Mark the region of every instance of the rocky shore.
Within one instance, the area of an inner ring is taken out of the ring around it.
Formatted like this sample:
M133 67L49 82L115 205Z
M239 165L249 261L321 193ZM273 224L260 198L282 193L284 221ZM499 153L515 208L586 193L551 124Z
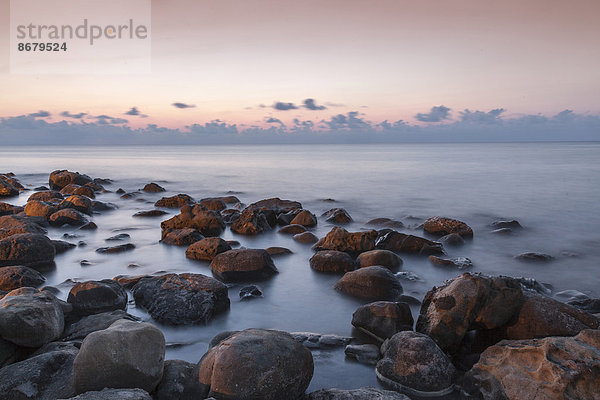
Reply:
M467 257L449 257L447 248L457 249L478 236L466 222L433 215L420 226L421 234L406 230L403 222L380 217L365 222L365 230L350 231L343 227L354 220L346 209L335 207L322 215L303 208L301 202L271 198L246 205L233 195L195 199L186 194L162 197L150 208L133 215L160 227L160 246L171 246L189 259L209 263L212 276L195 273L164 272L150 275L118 275L73 284L64 302L58 298L59 288L44 285L46 270L62 268L54 257L86 244L49 239L49 231L65 226L84 231L98 230L95 218L120 206L101 200L108 193L119 194L119 202L133 201L145 193L161 194L167 190L157 183L148 183L136 192L114 188L113 182L62 169L50 173L47 186L30 190L13 173L0 174L0 399L241 399L380 400L433 398L444 399L600 399L600 301L578 293L562 293L562 297L535 280L470 272L474 265ZM246 248L221 236L228 230L238 235L253 237L274 230L313 250L302 268L337 277L331 293L356 299L362 304L347 321L359 333L350 337L308 332L287 332L246 326L244 330L220 332L211 342L208 350L195 364L180 360L165 360L166 342L161 328L209 324L235 306L232 285L242 288L234 295L245 301L264 296L258 284L285 272L277 268L277 259L291 252L284 247ZM348 358L369 366L383 388L323 389L307 393L315 368L312 351L341 346ZM421 257L442 268L456 270L455 277L432 289L420 300L405 294L399 270L405 256ZM137 248L126 233L117 233L94 251L118 257ZM524 228L515 220L490 221L489 232L506 236ZM551 263L552 255L528 252L514 255L521 263ZM128 312L129 303L147 312L152 320L144 322ZM332 229L320 239L313 232L318 223L332 224ZM28 196L25 206L14 205L12 199ZM409 305L420 304L419 314L414 316Z

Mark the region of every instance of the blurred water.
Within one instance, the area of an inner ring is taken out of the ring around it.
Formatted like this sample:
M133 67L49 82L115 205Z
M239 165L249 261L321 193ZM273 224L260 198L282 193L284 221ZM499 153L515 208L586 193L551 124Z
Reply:
M164 195L186 193L197 199L234 192L245 204L274 196L301 201L304 207L318 215L333 207L344 207L356 221L346 228L359 231L370 218L383 217L398 219L413 228L430 216L443 215L466 221L475 231L475 239L459 249L447 248L449 255L469 257L474 263L473 272L531 277L552 284L556 290L575 289L599 298L600 292L600 144L538 143L532 144L323 145L283 146L184 147L78 147L0 148L0 172L13 171L29 189L47 183L48 174L54 169L69 169L115 181L106 189L133 191L154 180L166 188L168 193L142 195L125 201L114 193L101 194L96 199L117 204L120 209L94 216L99 231L77 233L86 245L56 257L57 269L46 273L48 285L59 285L65 298L71 285L66 280L108 279L120 274L140 274L166 271L211 274L207 263L186 260L183 248L160 245L160 221L169 217L149 219L131 218L136 211L151 209L154 202ZM294 242L290 236L271 232L254 237L237 236L228 229L222 237L237 240L248 248L289 247L295 254L274 259L280 273L269 281L260 283L265 298L240 303L238 293L241 284L230 288L231 310L205 326L171 328L161 326L169 344L167 357L197 362L206 350L209 340L220 331L256 327L352 335L351 314L362 302L339 294L331 288L340 277L315 273L309 267L310 247ZM330 387L352 388L377 384L373 369L344 359L343 350L313 352L316 367L311 389ZM434 266L425 257L403 256L403 270L415 272L422 280L414 282L402 281L406 293L421 298L433 286L462 272ZM106 245L105 239L124 228L138 248L122 255L98 255L94 249ZM526 229L513 236L493 235L488 225L496 219L518 219ZM555 256L557 260L543 265L518 262L512 257L526 251L539 251ZM322 238L333 226L321 220L313 233ZM128 311L148 320L150 316L130 303ZM71 228L50 229L49 236L59 238ZM10 202L24 205L29 194L25 193ZM90 260L91 266L80 267L80 260ZM407 232L422 235L422 230L407 228ZM412 307L415 320L419 309ZM336 199L335 203L322 201L328 198ZM128 264L140 265L133 269Z

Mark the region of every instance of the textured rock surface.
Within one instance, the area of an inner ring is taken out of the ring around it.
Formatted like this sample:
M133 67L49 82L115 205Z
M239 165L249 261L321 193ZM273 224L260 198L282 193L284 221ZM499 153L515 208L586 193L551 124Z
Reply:
M156 207L173 208L180 208L186 205L190 205L194 203L194 199L189 196L190 195L184 194L179 194L174 196L168 197L164 197L157 201L155 204Z
M318 252L312 256L309 262L311 268L317 271L335 273L343 273L354 270L356 267L355 261L351 256L344 252L329 250L324 250Z
M349 390L335 389L322 389L311 393L307 396L307 400L411 400L406 396L394 391L389 391L368 387L366 388L362 388Z
M0 240L13 235L26 233L37 234L45 234L46 230L36 223L30 218L24 216L10 215L0 216Z
M75 322L65 327L63 334L64 340L82 340L89 334L93 332L106 329L115 322L121 319L132 321L137 321L137 318L128 314L122 310L112 311L86 316Z
M100 391L90 391L68 399L62 399L65 400L134 400L152 400L152 397L145 391L141 389L104 389Z
M204 236L210 237L215 236L219 236L225 227L221 216L218 212L207 210L203 207L199 205L187 206L188 205L181 207L181 213L161 223L161 230L173 229L192 228L196 229Z
M271 228L264 214L260 210L252 208L246 208L240 215L231 225L231 230L236 233L244 235L255 235L270 230Z
M86 224L88 221L84 214L74 209L69 208L65 208L55 212L49 216L49 221L51 225L59 227L64 225L79 226Z
M88 183L92 182L92 180L89 176L81 174L78 172L73 172L66 170L56 170L51 173L49 177L49 185L51 189L56 190L60 190L64 187L70 184L84 185Z
M426 255L433 254L443 254L443 247L440 243L434 242L424 238L412 235L405 234L394 231L390 231L377 238L376 247L379 249L389 250L394 252L409 253L413 253Z
M302 210L302 211L298 213L290 223L291 224L296 224L301 225L307 227L313 227L317 225L317 218L314 214L307 210Z
M265 250L257 249L235 249L217 255L211 262L211 268L214 275L219 279L225 282L245 280L262 280L270 277L278 272L270 256Z
M202 398L202 389L199 384L196 374L197 370L196 365L180 360L167 360L164 364L164 370L162 379L153 394L154 400L194 400Z
M204 237L197 229L191 228L184 228L182 229L167 229L162 231L162 237L161 242L167 244L179 246L188 246L200 240L204 239Z
M449 218L436 216L428 219L424 222L423 227L424 231L434 235L439 235L441 236L450 234L455 233L465 238L469 238L473 236L473 232L471 228L465 223L461 221Z
M410 308L407 303L400 303L381 301L371 303L360 307L353 313L352 320L352 325L381 340L390 338L398 332L412 329L414 322Z
M13 266L17 265L32 266L43 264L51 263L54 259L56 252L55 248L50 240L46 236L39 234L28 234L27 233L10 236L5 239L0 240L0 266Z
M0 267L0 290L9 291L23 287L37 287L45 282L44 276L35 270L22 266L14 266L10 267Z
M322 215L326 218L326 221L335 224L347 224L353 221L353 220L346 210L342 208L335 208L330 210L329 210Z
M194 243L190 245L187 249L185 254L188 259L212 261L215 256L226 251L231 250L230 245L226 241L222 239L217 237L211 238L205 238Z
M107 279L100 281L89 281L76 283L71 289L67 299L68 303L72 304L75 312L80 315L87 315L100 313L117 310L125 310L127 303L127 294L121 285L113 280Z
M395 269L402 265L402 260L396 254L391 251L387 250L372 250L360 254L357 258L357 262L360 267L365 267L372 266L376 265L383 266L389 269Z
M314 250L331 250L342 251L354 254L365 252L374 249L375 245L375 240L377 236L377 232L374 230L362 232L355 232L351 233L340 227L334 227L328 234L314 245Z
M373 300L383 300L394 301L402 294L403 290L401 284L394 274L386 268L378 266L370 266L346 273L335 285L334 288L339 291L356 297Z

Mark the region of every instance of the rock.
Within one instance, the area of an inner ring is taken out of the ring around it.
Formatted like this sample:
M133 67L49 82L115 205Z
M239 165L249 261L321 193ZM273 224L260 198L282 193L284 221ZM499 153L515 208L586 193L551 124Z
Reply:
M326 250L318 252L312 256L309 262L312 269L322 272L335 273L344 273L356 269L356 265L353 258L346 253L332 250Z
M12 266L10 267L4 267L0 268L0 290L9 292L20 287L31 287L35 288L41 285L45 282L44 276L35 270L24 266Z
M304 346L310 349L320 349L345 346L353 340L353 337L348 337L330 334L324 334L309 332L294 332L290 333L295 340Z
M129 234L125 233L121 233L123 234L118 234L108 238L104 240L106 241L121 241L128 240L131 238Z
M223 239L216 237L205 238L190 245L187 249L185 254L187 259L212 261L216 255L231 250L230 245Z
M357 262L361 268L364 267L379 265L379 266L383 266L391 270L395 269L402 265L402 260L396 254L391 251L387 250L372 250L360 254L357 258Z
M394 220L387 218L377 218L371 220L367 222L367 225L372 226L382 227L384 228L399 229L404 228L404 224L400 221Z
M56 170L51 173L49 177L49 185L51 189L56 190L60 190L69 184L85 185L93 180L89 176L81 174L77 172L72 172L65 170Z
M197 229L191 228L185 228L181 229L171 229L163 230L162 235L162 239L159 241L162 243L179 246L188 246L200 240L204 239L204 237Z
M289 225L294 218L303 210L300 209L294 209L286 213L282 213L277 216L277 224L282 225L282 226Z
M73 384L73 362L77 353L74 347L67 350L47 352L10 365L0 369L0 391L3 400L19 400L28 399L51 400L70 397L75 394Z
M0 202L0 216L18 214L24 211L24 207L19 206L15 206L4 202Z
M482 353L478 362L465 376L463 387L477 399L488 400L503 399L510 400L531 399L535 400L548 399L597 399L600 392L600 330L585 330L574 337L550 337L542 339L510 341L506 340L488 348Z
M196 376L196 365L180 360L166 360L164 364L164 369L163 376L153 395L153 400L194 400L202 398L202 391Z
M42 227L33 221L33 219L27 217L15 215L0 216L0 240L7 238L13 235L28 233L33 234L45 234L46 230Z
M133 199L137 197L143 193L139 191L133 191L135 192L131 192L123 194L119 197L122 199ZM136 200L139 201L145 202L145 200L141 199Z
M79 228L81 230L94 230L98 229L98 227L95 223L90 221Z
M550 255L542 253L532 252L526 252L515 256L515 260L516 259L520 261L533 262L548 262L554 260L554 257Z
M444 395L453 391L452 381L455 369L450 360L431 338L421 333L405 331L396 334L384 343L381 349L382 359L377 363L376 370L377 377L386 387L415 396L427 397Z
M464 238L473 238L473 231L467 224L461 221L444 217L435 216L428 219L424 222L423 227L424 231L434 235L442 236L454 233L458 234Z
M314 235L313 233L309 232L302 232L304 233L295 234L292 238L296 241L303 244L313 244L317 242L318 242L319 238Z
M224 223L228 225L230 225L238 219L241 213L237 210L233 209L227 209L220 212L223 218Z
M98 182L93 181L85 184L84 187L88 187L92 189L93 191L98 192L104 192L107 190Z
M589 296L579 291L575 290L564 290L559 292L555 293L554 297L563 302L568 302L574 300L585 300L590 298Z
M410 308L407 303L400 303L381 301L368 304L360 307L353 313L352 320L352 325L371 336L381 341L390 338L397 333L401 331L412 331L414 322Z
M356 297L373 300L381 300L394 301L402 294L403 290L401 284L394 274L386 268L378 266L371 266L348 272L335 284L334 288L339 291Z
M156 207L171 208L180 208L186 205L192 205L195 201L191 197L186 194L179 194L174 196L168 197L164 197L157 201L155 204Z
M513 232L514 231L510 228L501 228L491 231L490 233L498 235L511 235Z
M41 292L36 289L26 287L11 291L0 300L0 336L5 339L20 346L29 347L39 347L59 338L64 328L64 316L62 308L58 300L53 295L46 292Z
M217 278L225 282L235 281L256 280L262 280L270 277L278 272L270 256L265 250L255 249L234 249L217 255L212 261L210 265L213 273Z
M206 210L201 205L194 205L192 206L183 206L181 209L181 213L161 223L161 229L164 231L168 229L174 229L193 228L198 230L203 236L212 237L219 236L225 227L221 216L218 212Z
M122 310L116 310L114 311L104 312L87 316L85 316L79 320L65 327L63 335L65 341L82 340L88 335L93 332L109 328L112 323L122 319L132 321L138 321L139 319L129 314Z
M451 246L461 246L465 244L465 240L459 234L453 233L452 234L446 235L438 239L438 241L444 245Z
M26 233L9 236L5 239L0 240L0 266L9 266L22 265L32 267L51 263L54 259L56 252L53 244L46 236L39 234L31 234Z
M293 224L291 225L287 225L281 228L280 228L278 232L284 234L290 234L294 235L306 232L307 230L304 226L297 224Z
M377 232L374 230L362 232L355 232L351 233L340 227L334 227L327 235L316 243L313 248L316 250L334 250L347 252L351 254L369 251L374 249L375 245L375 240L377 236Z
M100 281L89 281L76 283L70 290L67 300L68 303L72 304L75 312L80 315L88 315L117 310L125 310L127 305L127 294L121 285L118 282L108 279Z
M352 358L361 363L369 365L376 365L379 359L379 347L375 345L371 344L363 344L361 345L349 345L345 347L344 352L347 358Z
M130 289L138 283L142 278L151 277L151 275L138 275L134 276L126 275L117 275L112 279L117 282L126 289ZM127 268L138 268L139 265L130 264Z
M491 329L503 326L511 320L519 308L522 296L522 291L519 282L509 277L489 277L477 274L464 273L459 277L445 283L438 288L435 287L427 293L423 301L416 327L417 331L426 334L435 340L442 350L452 353L456 352L466 332L475 329Z
M140 211L136 213L132 215L134 216L132 217L157 217L162 216L168 214L168 213L162 210L158 210L154 209L156 210Z
M377 238L376 247L379 249L389 250L394 252L413 253L426 255L433 254L444 254L443 246L439 243L431 241L421 237L401 233L394 231L390 231Z
M145 192L152 193L164 192L166 191L164 188L157 184L153 182L152 183L146 184L142 190Z
M321 215L326 218L326 221L331 223L338 224L347 224L353 221L353 220L346 210L342 208L333 208Z
M290 224L295 225L300 225L306 227L313 227L317 225L317 218L314 214L307 210L302 210L302 211L298 213L295 217L290 223Z
M411 400L406 396L394 391L387 391L369 387L363 388L349 390L335 389L322 389L311 393L307 396L307 400Z
M274 400L286 399L293 400L302 398L312 378L314 366L310 351L298 343L287 332L255 329L249 329L230 336L209 350L200 360L198 376L204 397L212 396L218 399L251 399Z
M40 217L47 219L54 213L58 210L57 205L52 203L41 201L35 200L31 200L25 205L24 211L27 216Z
M117 245L119 246L105 247L99 248L95 251L98 253L105 254L113 254L120 253L133 250L136 246L135 245L131 243L126 243L128 244Z
M15 344L4 339L0 338L0 369L6 366L23 360L27 358L31 352L31 349L18 346Z
M91 187L87 186L81 186L73 184L70 184L61 189L60 193L64 195L70 194L73 195L85 196L89 198L95 198L95 193L93 189Z
M39 201L52 202L58 202L62 201L63 197L63 196L60 192L52 190L38 192L31 194L27 201L29 202L35 200Z
M133 286L132 292L137 305L146 309L152 317L158 322L171 325L204 324L211 320L216 315L229 309L230 302L228 296L228 288L220 282L204 275L187 273L189 274L169 274L153 277L145 277Z
M219 211L223 210L227 208L227 206L224 201L218 198L204 198L206 199L202 199L199 203L200 204L206 208L206 209L215 211Z
M244 235L255 235L271 229L271 227L263 213L257 209L246 208L240 215L231 225L231 230L236 233Z
M523 228L520 223L516 220L498 220L490 224L491 227L495 229L509 229L514 230Z
M293 210L302 209L302 206L300 202L288 200L282 200L279 198L271 198L269 199L262 200L248 206L247 208L252 209L257 209L262 210L266 209L274 211L277 214L284 214L289 212Z
M49 223L53 226L59 227L64 225L79 226L86 224L88 221L84 214L74 209L66 208L67 209L62 209L51 214L49 218Z
M165 350L165 340L163 335L157 328L150 324L120 320L115 322L107 329L90 333L84 340L74 361L73 370L75 393L83 393L88 391L101 390L108 384L114 388L139 388L151 393L162 379Z
M71 195L63 200L59 203L59 209L74 209L85 214L91 215L93 210L92 208L92 204L91 200L84 196L75 195Z
M8 182L6 180L0 179L0 197L7 197L18 196L19 194L19 190Z
M106 203L99 201L92 201L92 211L96 212L109 211L114 210L118 208L115 204L110 203Z
M286 248L282 247L270 247L266 249L265 249L270 256L273 257L283 255L293 254L294 253L290 250Z
M471 268L473 265L472 261L468 258L464 257L448 258L442 258L431 255L429 259L433 264L442 266L451 267L459 269L464 269Z
M67 399L62 400L113 400L117 399L122 400L152 400L152 397L145 390L139 389L112 389L106 388L99 391L89 391L74 397Z
M249 285L251 286L246 286L241 289L240 290L239 294L240 300L247 300L258 297L262 297L263 294L259 287L258 287L254 285Z
M120 188L114 192L118 194L122 194L126 193L124 189Z
M56 255L61 254L76 247L76 245L65 241L59 240L53 240L51 241L55 249Z
M586 299L584 300L574 300L569 302L568 304L573 306L587 313L596 314L600 313L600 299Z

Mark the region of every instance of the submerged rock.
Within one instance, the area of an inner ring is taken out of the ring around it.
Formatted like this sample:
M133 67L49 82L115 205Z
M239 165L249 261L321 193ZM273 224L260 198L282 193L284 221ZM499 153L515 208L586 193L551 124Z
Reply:
M262 297L263 294L259 287L258 287L254 285L249 285L251 286L246 286L240 289L239 296L241 301L242 300L246 300L259 297Z
M495 229L509 229L514 230L523 228L521 224L516 220L498 220L490 224L491 227Z
M293 339L310 349L322 349L336 347L344 347L354 339L351 337L342 336L331 334L323 334L311 332L291 332Z
M142 190L145 192L151 193L155 193L164 192L167 191L161 186L156 183L152 182L153 183L146 184Z
M533 262L548 262L554 260L554 257L550 255L542 253L532 252L526 252L515 256L515 260L516 259L520 261Z
M442 236L454 233L458 234L464 238L473 238L473 230L465 223L461 221L449 218L436 216L428 219L424 222L423 227L424 231L434 235L438 235Z
M136 246L135 245L131 243L126 243L128 244L117 245L119 246L105 247L99 248L95 251L102 254L113 254L120 253L133 250Z
M386 268L378 266L371 266L348 272L335 284L334 288L339 291L356 297L373 300L380 300L395 301L403 292L402 286L396 276Z
M162 210L161 210L153 209L155 210L142 211L136 212L138 213L133 214L133 217L157 217L162 216L168 214L168 213Z
M304 233L295 234L292 238L296 241L303 244L312 244L317 243L319 239L311 232L302 232Z
M409 235L394 231L389 231L378 237L376 243L376 247L379 249L389 250L394 252L409 253L413 253L426 255L435 254L444 254L443 246L439 243L417 236Z
M311 268L317 271L331 273L344 273L356 269L356 265L354 260L351 256L344 252L329 250L324 250L318 252L312 256L309 262Z
M262 280L270 277L278 272L270 256L265 250L257 249L234 249L217 255L211 262L211 268L214 275L219 279L225 282L252 280Z
M379 347L375 345L371 344L364 344L360 345L349 345L345 347L344 352L346 357L354 359L359 362L364 364L371 365L376 365L379 359Z
M270 247L266 249L265 249L270 256L273 257L282 255L286 255L293 254L293 252L289 249L282 247Z
M446 235L438 239L438 241L444 245L453 246L460 246L465 244L465 240L459 234L453 233L452 234Z
M464 269L471 268L473 265L472 261L468 258L464 257L448 258L442 258L431 255L429 259L433 264L442 266L453 267L459 269Z
M179 194L174 196L168 197L164 197L157 201L155 204L156 207L171 208L180 208L186 205L191 205L195 203L194 199L189 196L190 195L184 194Z
M336 208L326 211L322 216L326 218L326 221L331 223L338 224L347 224L353 221L352 217L348 213L345 209L341 208Z
M412 331L414 322L410 308L407 303L401 303L382 301L368 304L360 307L353 313L352 320L352 325L371 336L381 341L390 338L397 333L401 331Z
M290 234L294 235L306 232L307 230L303 225L295 224L290 224L280 228L278 232L284 234Z

